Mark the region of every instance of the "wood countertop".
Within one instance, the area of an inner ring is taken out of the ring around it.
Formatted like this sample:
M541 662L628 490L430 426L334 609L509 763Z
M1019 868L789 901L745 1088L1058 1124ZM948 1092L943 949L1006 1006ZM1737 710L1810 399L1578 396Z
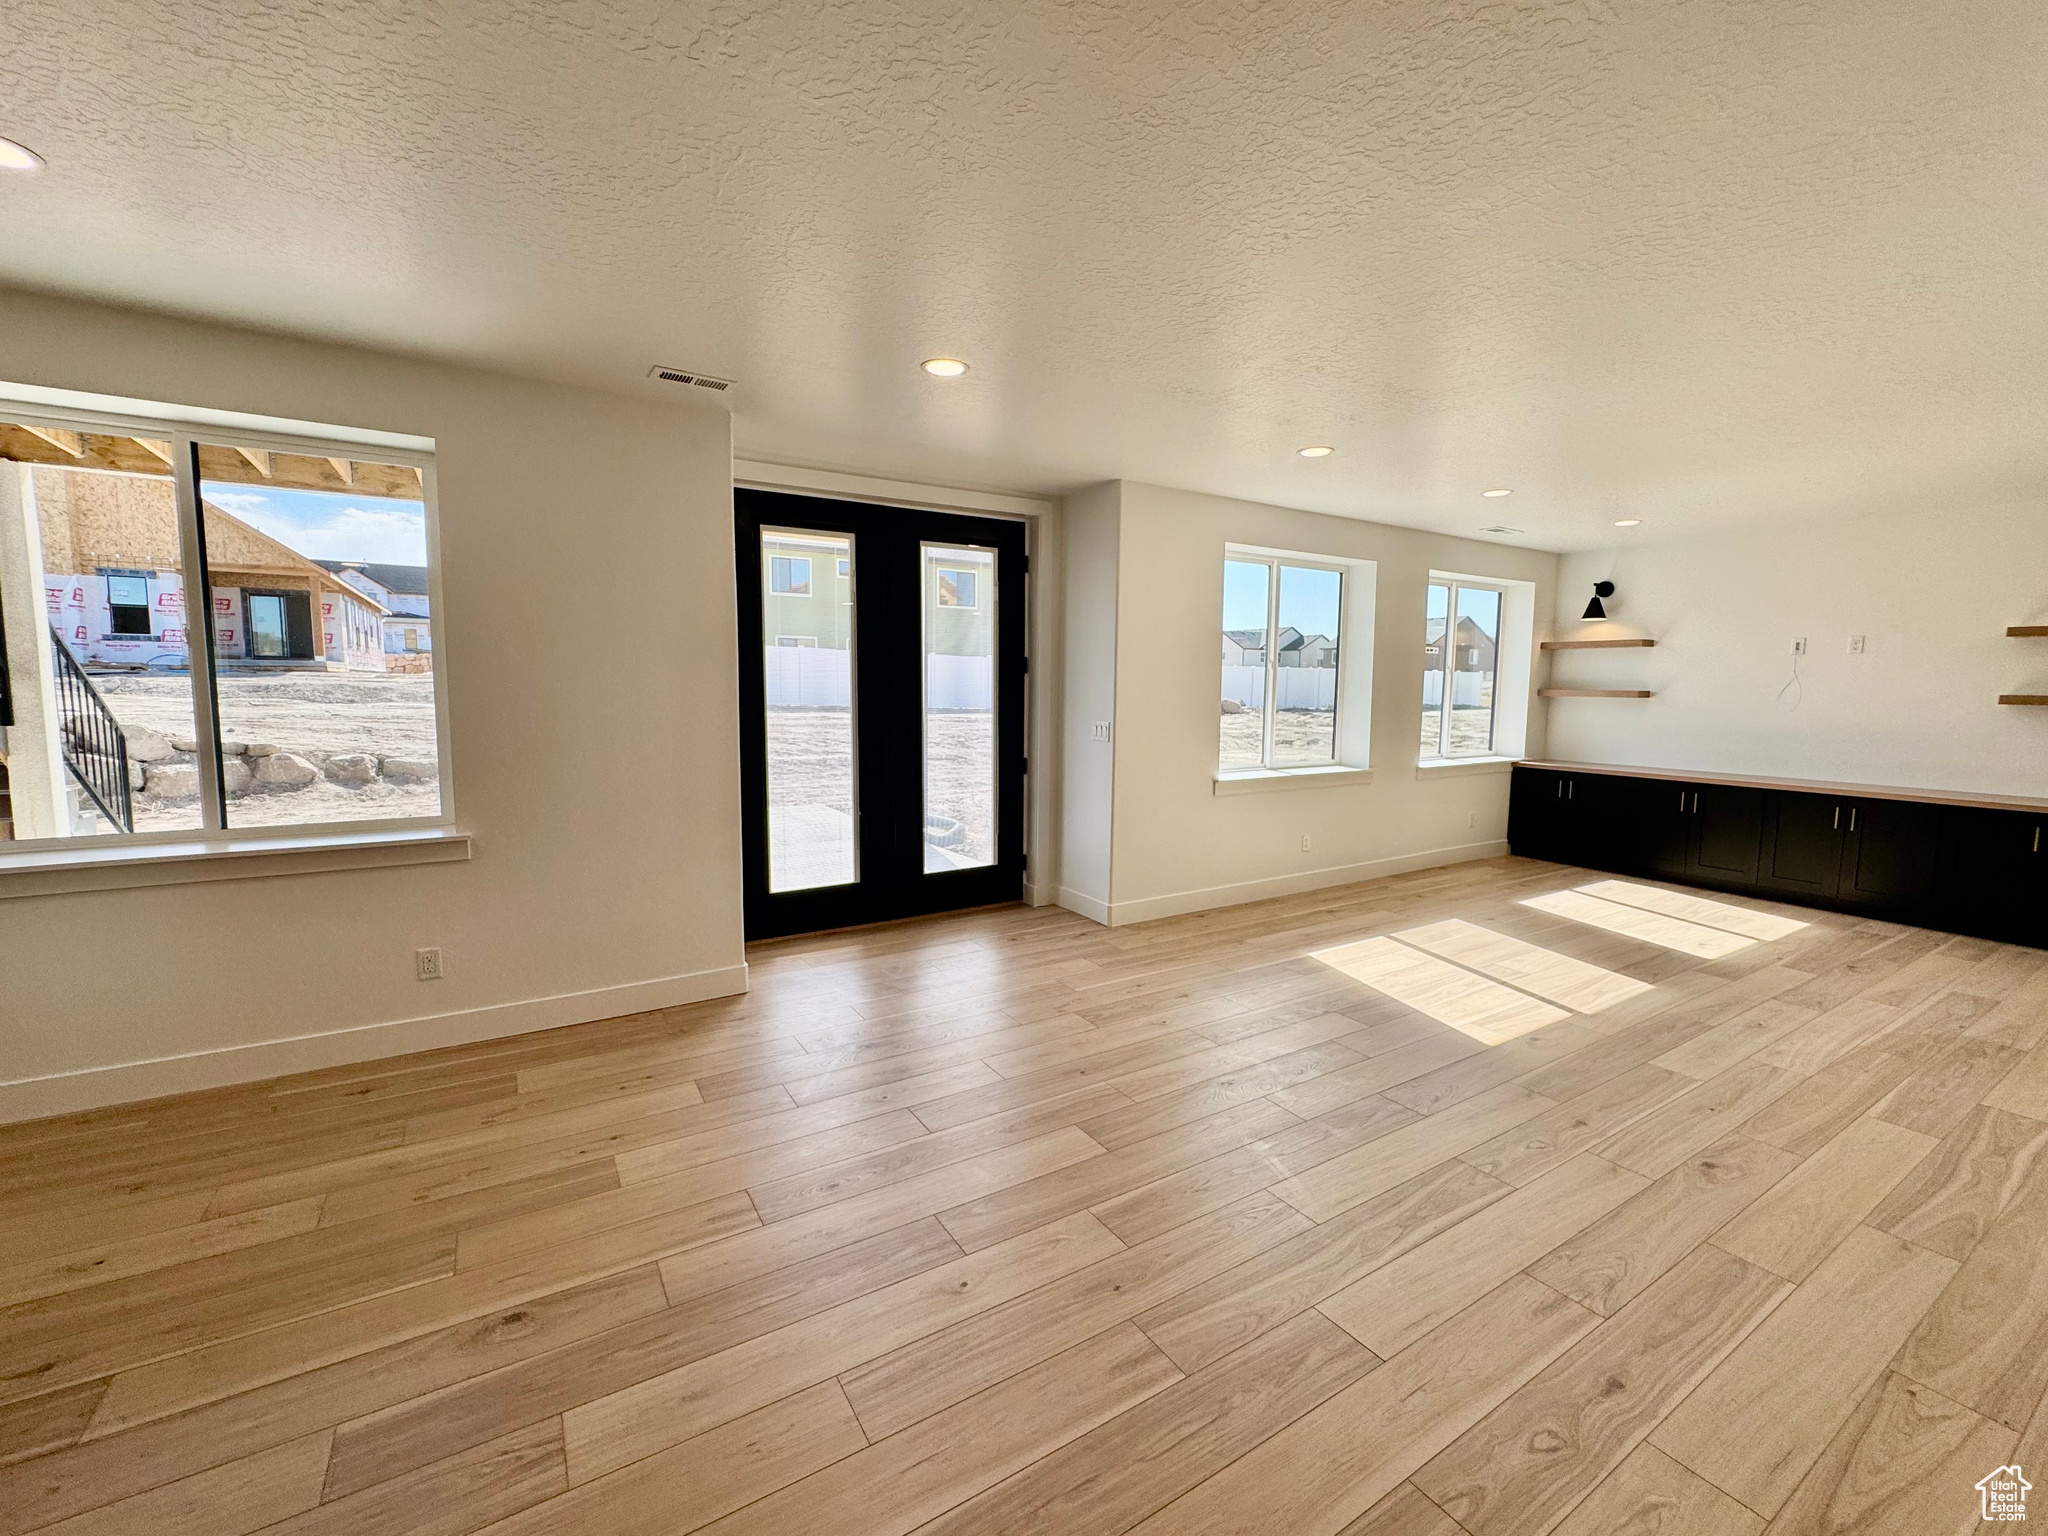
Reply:
M1547 760L1520 760L1517 766L1572 773L1592 773L1676 782L1772 789L1869 799L1881 799L2015 811L2048 813L2048 799L1973 792L1809 780L1730 773L1712 773L1676 769Z

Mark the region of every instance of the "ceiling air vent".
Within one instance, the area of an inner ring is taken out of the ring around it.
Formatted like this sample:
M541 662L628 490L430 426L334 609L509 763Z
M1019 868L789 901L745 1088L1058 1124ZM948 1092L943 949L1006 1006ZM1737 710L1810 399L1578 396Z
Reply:
M730 390L734 381L705 375L680 368L662 365L656 365L649 369L648 378L659 381L700 387L719 392Z
M1493 525L1481 529L1482 532L1500 535L1522 534L1525 530L1503 525Z

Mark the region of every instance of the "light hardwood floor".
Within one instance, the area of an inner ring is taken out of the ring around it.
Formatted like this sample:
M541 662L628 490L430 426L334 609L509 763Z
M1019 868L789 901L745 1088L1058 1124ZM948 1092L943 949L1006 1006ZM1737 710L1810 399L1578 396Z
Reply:
M1504 859L1108 931L1059 910L1007 909L756 947L748 997L0 1130L0 1534L670 1536L674 1533L1317 1533L1384 1536L1974 1531L1978 1478L2015 1459L2048 1481L2048 953Z

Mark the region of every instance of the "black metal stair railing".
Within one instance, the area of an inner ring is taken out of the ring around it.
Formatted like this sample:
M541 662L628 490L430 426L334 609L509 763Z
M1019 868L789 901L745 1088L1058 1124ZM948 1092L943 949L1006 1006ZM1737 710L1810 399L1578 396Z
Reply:
M100 812L125 832L133 832L133 815L127 749L124 734L105 701L57 629L52 627L54 679L63 763Z

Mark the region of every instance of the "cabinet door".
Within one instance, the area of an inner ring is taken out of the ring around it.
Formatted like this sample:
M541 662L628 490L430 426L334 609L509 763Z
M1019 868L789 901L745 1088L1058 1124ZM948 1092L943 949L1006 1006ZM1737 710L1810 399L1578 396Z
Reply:
M1633 780L1606 774L1571 774L1567 779L1563 808L1564 846L1569 862L1591 868L1610 871L1624 866L1619 855L1629 841L1634 812Z
M1935 887L1939 818L1938 809L1924 804L1884 800L1849 802L1838 895L1842 899L1910 914L1929 902Z
M1757 882L1760 886L1823 899L1834 899L1839 891L1848 806L1838 797L1772 790L1768 796L1762 865Z
M1745 886L1757 880L1763 817L1763 791L1743 787L1702 785L1692 791L1687 870L1689 876Z
M1509 832L1510 851L1515 855L1546 860L1569 860L1561 848L1565 776L1559 772L1516 766L1512 771Z
M1968 932L2005 941L2048 947L2048 817L2029 813L1957 807L1942 812L1936 878L1937 921Z
M1636 782L1634 794L1634 817L1631 868L1680 880L1687 874L1689 836L1692 824L1691 805L1694 788L1669 781L1643 780Z

